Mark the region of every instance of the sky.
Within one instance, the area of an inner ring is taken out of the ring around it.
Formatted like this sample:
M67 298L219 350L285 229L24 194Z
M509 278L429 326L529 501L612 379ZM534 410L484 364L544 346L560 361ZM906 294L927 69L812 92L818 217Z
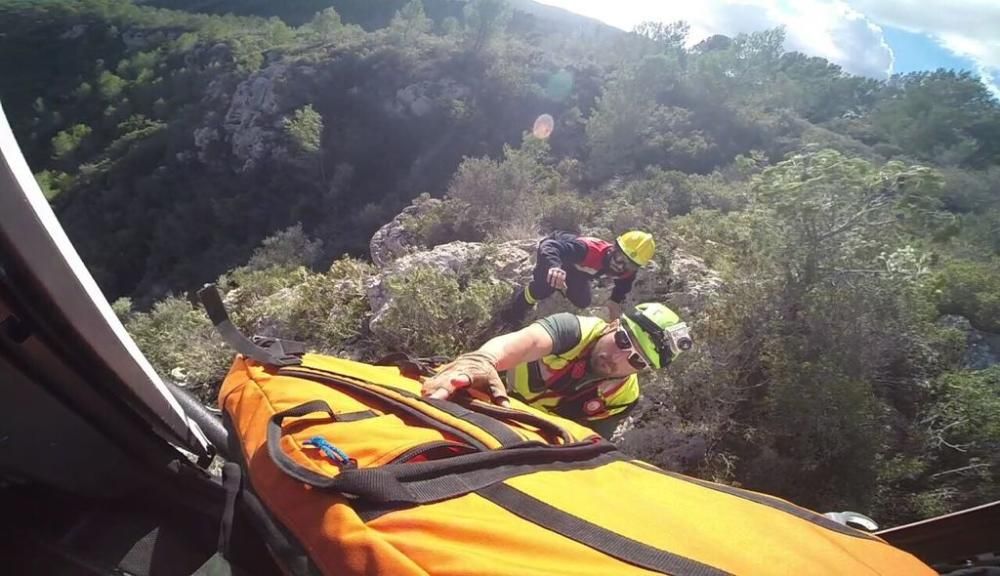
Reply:
M687 21L692 29L689 42L693 44L712 34L733 35L784 26L786 30L786 49L826 58L851 73L883 79L894 73L951 68L971 71L980 76L996 97L1000 97L1000 0L538 0L629 30L642 21Z

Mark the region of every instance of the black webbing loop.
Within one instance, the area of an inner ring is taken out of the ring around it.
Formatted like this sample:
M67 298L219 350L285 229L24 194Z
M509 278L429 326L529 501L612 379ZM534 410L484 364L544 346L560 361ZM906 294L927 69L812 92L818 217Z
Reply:
M548 436L561 439L564 444L570 444L577 441L568 431L552 421L535 414L491 404L478 400L474 400L468 404L471 409L500 420L507 420L529 425L538 429Z
M486 446L472 435L432 417L415 407L409 405L380 391L380 389L389 389L403 396L419 397L407 391L373 384L369 386L362 382L355 382L346 379L341 375L316 368L310 367L308 371L298 368L282 368L279 374L302 378L340 389L348 390L353 394L361 395L367 400L373 400L388 407L389 411L411 417L425 425L450 435L471 446L485 450Z
M438 460L415 463L390 464L383 467L345 470L338 475L335 482L318 487L329 488L355 496L369 503L391 503L399 505L424 504L457 497L516 476L549 470L573 470L590 469L606 465L623 458L614 445L606 442L589 442L566 446L551 446L540 443L527 442L520 446L464 455Z
M503 448L522 443L526 441L509 426L491 415L487 414L482 411L471 409L465 405L446 400L431 399L426 397L421 399L438 409L459 419L466 421L487 432L499 442Z
M331 418L336 419L335 414L326 402L319 400L305 403L290 409L274 414L269 421L267 435L267 443L268 453L277 467L290 476L300 481L319 488L334 488L337 480L312 471L297 463L281 449L282 421L288 417L301 417L312 413L321 412L327 413ZM353 466L349 463L342 466L346 469Z
M198 291L198 295L216 329L227 343L239 353L264 365L281 367L301 364L301 358L286 351L284 345L264 347L259 346L242 334L232 323L225 308L218 290L214 284L207 284Z
M268 453L277 467L293 478L316 488L332 490L358 497L370 502L418 504L441 500L469 493L479 488L517 475L548 469L579 469L599 466L621 458L615 446L603 441L579 443L561 446L552 446L537 442L526 442L503 449L475 453L426 462L390 464L375 468L358 469L353 462L344 465L338 475L329 477L309 469L296 462L281 449L282 421L289 417L300 417L323 411L332 418L336 417L326 402L317 399L273 415L268 423L267 440Z
M297 341L276 338L257 335L250 337L253 343L263 348L274 348L279 355L301 356L306 353L306 349L305 344Z

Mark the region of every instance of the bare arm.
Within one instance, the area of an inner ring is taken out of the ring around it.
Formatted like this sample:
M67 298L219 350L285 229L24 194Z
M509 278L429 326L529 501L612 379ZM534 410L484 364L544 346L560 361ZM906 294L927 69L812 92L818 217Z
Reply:
M553 346L552 338L544 328L537 324L531 324L523 329L496 337L485 343L479 351L488 354L497 360L496 367L497 371L505 371L523 363L537 360L551 353Z
M545 329L535 323L518 331L493 338L475 352L461 355L434 376L424 381L422 387L422 395L436 399L447 399L459 389L469 387L489 394L495 404L509 405L505 386L497 371L508 370L522 363L538 359L550 353L553 347L552 338Z

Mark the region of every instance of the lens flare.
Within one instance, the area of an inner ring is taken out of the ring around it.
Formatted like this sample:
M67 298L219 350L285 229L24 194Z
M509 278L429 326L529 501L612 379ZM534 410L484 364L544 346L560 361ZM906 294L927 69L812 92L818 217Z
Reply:
M554 120L552 116L548 114L543 114L536 119L532 131L534 137L543 140L548 139L554 130Z

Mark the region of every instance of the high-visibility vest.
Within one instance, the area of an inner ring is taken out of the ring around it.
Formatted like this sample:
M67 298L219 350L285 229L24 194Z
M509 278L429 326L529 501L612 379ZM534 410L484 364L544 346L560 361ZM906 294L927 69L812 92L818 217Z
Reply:
M638 377L634 374L624 378L596 379L588 376L590 351L607 327L607 323L596 317L578 316L581 329L581 340L571 349L561 354L553 354L536 361L520 365L507 372L507 383L516 394L534 407L549 413L576 420L599 420L620 413L639 399Z

